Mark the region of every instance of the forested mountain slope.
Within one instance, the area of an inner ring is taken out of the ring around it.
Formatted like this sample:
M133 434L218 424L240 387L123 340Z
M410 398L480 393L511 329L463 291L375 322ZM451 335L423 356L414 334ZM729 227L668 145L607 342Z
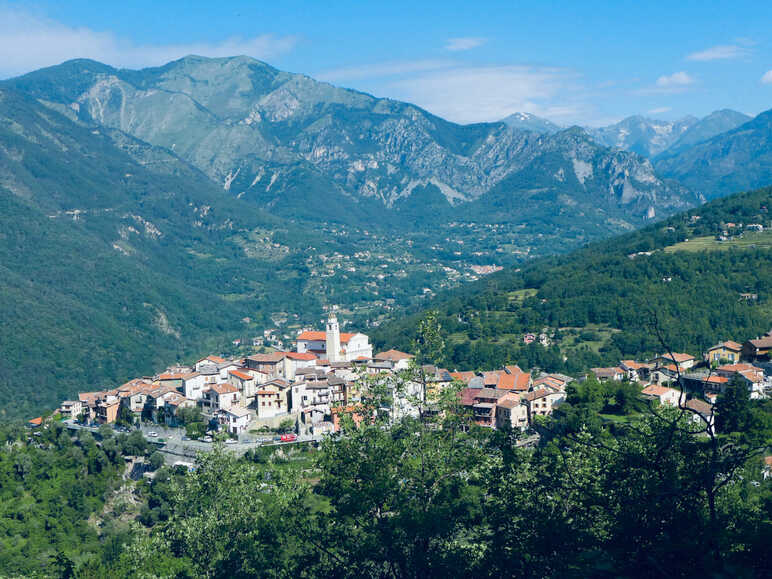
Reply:
M566 256L536 260L520 269L510 269L443 296L427 307L438 309L444 330L448 336L445 362L450 368L469 369L492 367L508 362L570 372L617 361L623 357L648 356L663 349L650 326L654 315L672 349L698 354L721 338L741 341L767 332L772 326L772 239L767 231L758 234L741 226L754 223L769 227L772 187L717 200L634 233L591 245ZM415 315L382 328L376 335L377 344L409 349L416 320ZM523 333L552 333L552 346L523 345ZM727 231L728 241L713 241L716 235Z
M243 243L254 230L276 230L287 225L237 201L222 197L205 176L170 154L124 135L111 135L82 126L24 96L0 88L0 312L0 416L15 416L53 406L74 393L157 370L182 356L195 355L209 340L221 340L223 331L241 327L244 315L263 322L270 308L306 303L313 310L320 305L296 291L301 264L286 265L287 275L280 272L291 256L244 252Z

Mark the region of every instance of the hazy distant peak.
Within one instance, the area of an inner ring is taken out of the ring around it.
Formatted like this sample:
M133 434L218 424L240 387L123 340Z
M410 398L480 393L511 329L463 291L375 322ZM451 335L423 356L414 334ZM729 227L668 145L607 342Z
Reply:
M559 131L561 127L547 119L539 117L530 113L524 112L517 112L508 116L501 121L513 128L521 130L526 130L542 134L550 134Z

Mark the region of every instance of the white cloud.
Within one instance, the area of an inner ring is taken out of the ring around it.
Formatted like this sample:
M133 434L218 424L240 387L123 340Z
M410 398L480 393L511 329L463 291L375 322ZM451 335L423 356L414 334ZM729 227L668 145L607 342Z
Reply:
M766 84L772 84L772 70L768 70L761 78L761 83Z
M72 27L22 10L0 7L0 77L7 77L65 61L74 58L91 58L111 65L123 67L139 67L159 65L189 54L215 57L222 56L245 55L265 59L289 51L296 43L296 37L265 34L249 38L232 37L213 43L208 42L179 44L138 44L109 32L102 32L83 27Z
M681 71L682 72L677 72L670 75L664 75L659 77L656 82L657 87L666 88L684 87L695 83L695 79L685 72Z
M466 51L481 46L487 42L487 38L477 37L459 37L455 38L449 38L444 48L449 51Z
M317 72L314 77L325 81L346 84L375 95L410 102L448 120L461 123L497 121L515 112L526 112L552 119L558 124L587 123L597 112L586 103L587 89L579 83L579 74L564 68L515 65L495 66L471 66L459 60L425 60L384 62Z
M672 94L684 92L692 85L696 83L696 78L683 71L667 75L663 75L657 78L654 86L645 87L634 91L634 94L646 95L657 94Z
M704 50L692 53L686 56L686 59L692 61L699 61L703 62L708 61L736 59L746 57L751 54L751 49L746 46L734 45L717 45Z
M660 114L668 112L672 110L671 107L660 107L652 109L651 109L646 112L649 114Z
M511 65L507 66L461 66L428 72L388 83L384 88L393 96L416 104L446 119L463 123L499 120L515 112L527 112L553 119L560 123L571 122L585 114L587 108L579 96L583 92L577 85L577 75L565 69Z

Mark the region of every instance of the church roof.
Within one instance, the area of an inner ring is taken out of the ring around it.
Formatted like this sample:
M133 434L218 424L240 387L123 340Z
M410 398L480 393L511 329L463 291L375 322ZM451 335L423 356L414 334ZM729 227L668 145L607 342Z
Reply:
M304 331L297 337L297 341L326 341L326 332L322 331ZM349 342L352 337L357 334L351 333L340 333L340 339L341 343L345 343Z

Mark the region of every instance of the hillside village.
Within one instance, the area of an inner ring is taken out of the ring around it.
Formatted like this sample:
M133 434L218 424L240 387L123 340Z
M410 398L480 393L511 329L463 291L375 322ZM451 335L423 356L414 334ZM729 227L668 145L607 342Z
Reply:
M374 377L393 388L399 381L388 378L407 377L406 391L394 391L390 411L394 419L408 415L418 416L421 403L430 406L451 386L457 389L460 404L478 425L491 428L507 427L524 430L535 426L535 417L550 415L567 397L567 388L576 378L556 373L526 372L515 364L485 371L451 371L431 365L416 366L413 355L393 349L374 354L367 334L341 332L336 313L331 310L324 331L305 330L295 338L295 351L276 351L232 359L211 355L188 366L172 366L156 376L137 378L110 390L79 393L77 400L64 400L57 412L63 417L84 424L110 424L120 420L133 424L142 420L171 427L181 426L184 409L197 408L208 422L208 430L221 430L235 437L248 431L275 429L289 420L297 434L316 437L340 431L342 414L348 413L361 420L362 382ZM684 404L712 424L712 407L718 394L734 381L748 387L751 398L764 398L772 393L771 362L772 330L767 335L743 342L725 341L710 348L699 357L685 353L665 353L649 361L621 360L616 367L593 368L578 381L592 377L601 382L626 382L639 385L641 398L673 406ZM40 425L42 418L30 420L30 426Z

